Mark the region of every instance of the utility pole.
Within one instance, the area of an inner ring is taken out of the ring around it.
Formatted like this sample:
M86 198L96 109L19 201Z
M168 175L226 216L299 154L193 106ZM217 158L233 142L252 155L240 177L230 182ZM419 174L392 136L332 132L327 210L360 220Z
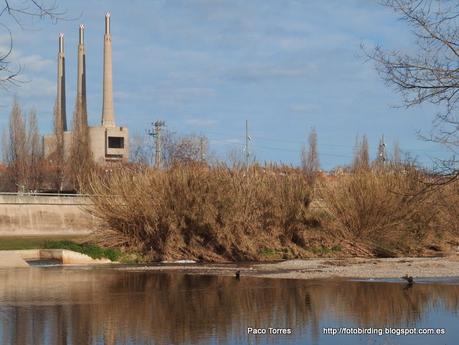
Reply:
M378 156L377 158L380 163L383 164L385 163L387 159L386 154L386 149L385 151L386 146L384 140L384 135L383 135L380 140L380 142L378 148Z
M155 160L154 165L156 169L159 169L161 166L162 149L161 144L162 144L161 139L161 133L162 127L164 127L166 122L158 120L151 124L154 126L154 127L152 131L150 129L149 134L150 135L155 138Z

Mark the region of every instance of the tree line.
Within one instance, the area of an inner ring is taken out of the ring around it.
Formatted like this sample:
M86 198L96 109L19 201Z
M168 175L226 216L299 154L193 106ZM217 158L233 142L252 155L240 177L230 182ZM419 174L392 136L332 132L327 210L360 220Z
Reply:
M2 190L10 191L15 190L37 190L43 181L44 163L42 156L43 148L37 122L37 115L35 110L31 110L27 115L24 115L22 108L15 98L12 108L8 126L6 130L4 129L2 136L3 160L7 165L6 169L3 174L1 181Z
M70 141L64 146L64 133L60 124L54 124L54 141L50 153L45 158L44 151L44 142L38 127L37 112L33 109L27 113L15 97L10 114L8 124L4 129L2 135L2 156L4 164L0 173L0 190L10 192L31 192L44 191L61 192L65 191L71 192L80 190L85 179L96 167L90 149L87 123L81 121L80 110L78 106L75 111L73 129Z

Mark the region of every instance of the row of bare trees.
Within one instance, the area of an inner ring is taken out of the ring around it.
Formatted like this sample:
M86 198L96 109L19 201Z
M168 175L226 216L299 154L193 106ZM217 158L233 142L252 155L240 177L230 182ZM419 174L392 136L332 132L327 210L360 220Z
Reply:
M402 159L402 155L398 141L395 142L393 146L393 151L391 157L386 151L386 145L384 142L384 136L380 138L376 157L373 161L371 160L368 139L364 134L361 138L357 137L354 149L354 154L352 162L348 169L352 171L369 170L372 168L380 168L389 166L395 168L403 165ZM313 127L308 136L308 143L302 147L301 156L301 167L310 184L314 184L317 176L320 171L320 161L318 151L318 139L317 132ZM408 157L405 161L409 161Z
M26 192L42 190L50 190L58 192L65 190L80 190L85 179L96 167L90 149L88 127L84 117L78 116L80 110L76 109L74 119L72 136L66 138L61 126L55 123L53 143L48 143L50 152L45 158L44 154L43 139L39 131L36 111L32 110L26 115L16 98L12 106L8 126L3 130L2 143L2 149L4 166L0 174L0 191L21 191Z
M206 136L193 134L183 135L179 135L171 131L166 131L161 137L161 160L163 167L168 168L176 165L192 163L208 163L214 158L209 149L209 142ZM130 145L130 162L144 165L154 165L154 160L155 145L147 134L143 135L137 134L131 138Z
M161 159L163 167L168 168L175 165L199 162L211 163L214 159L209 150L209 143L206 137L193 134L187 135L179 135L170 131L166 131L161 138L161 149L162 147ZM373 161L370 157L369 145L367 136L363 134L362 138L357 137L354 152L354 158L350 165L352 171L369 169L373 166L380 166L390 164L392 166L400 164L402 161L400 148L398 142L395 142L392 155L388 157L383 136L380 140L376 157ZM302 147L300 159L301 159L301 167L310 184L313 184L320 170L320 162L318 150L318 135L316 129L312 128L307 139L307 144ZM130 158L131 162L143 165L153 165L155 145L151 139L147 134L143 135L136 134L131 138L130 147ZM233 150L228 155L228 161L233 165L244 165L244 158L239 149L236 154Z
M368 140L367 136L363 134L362 138L357 137L355 146L354 151L354 155L351 167L352 171L363 170L368 170L372 167L379 168L389 165L393 167L398 166L402 164L402 154L397 140L394 144L391 158L386 151L386 145L384 142L384 137L380 138L377 151L377 154L373 162L370 157L370 152Z
M3 149L3 160L7 165L5 173L6 178L2 181L4 185L3 188L9 190L36 190L40 185L42 181L43 160L42 151L42 143L37 122L37 116L35 110L31 110L26 117L20 105L15 99L11 112L8 129L3 131L2 145Z
M45 160L43 156L43 143L39 131L35 109L26 116L17 100L15 100L11 111L9 125L3 132L2 142L3 160L5 167L1 173L0 183L2 191L34 191L51 184L56 186L51 188L61 189L63 184L64 152L64 132L56 132L56 151L52 158L59 158L53 161L57 164L57 170L49 166L50 162ZM9 59L13 50L13 27L16 26L22 29L37 18L42 19L47 19L53 22L65 19L66 11L58 6L55 1L42 0L38 1L32 0L5 0L0 2L0 27L9 37L9 45L7 51L0 51L0 88L7 89L12 85L16 85L21 83L19 76L21 69L21 65L16 65Z

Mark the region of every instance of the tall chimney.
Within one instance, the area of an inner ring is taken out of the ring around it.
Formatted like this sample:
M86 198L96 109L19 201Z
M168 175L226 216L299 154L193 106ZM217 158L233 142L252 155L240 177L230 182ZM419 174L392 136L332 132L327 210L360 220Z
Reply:
M110 29L110 13L108 12L105 17L104 51L103 81L103 98L102 121L102 126L107 127L115 127L112 84L112 51Z
M77 82L77 97L76 102L77 116L81 116L81 124L87 125L87 115L86 92L86 59L84 41L84 25L81 24L79 28L79 34L78 57Z
M64 34L60 32L59 37L58 65L57 76L57 91L55 115L55 125L57 130L62 129L62 131L67 131L66 110L66 105L65 82L65 66L64 43Z

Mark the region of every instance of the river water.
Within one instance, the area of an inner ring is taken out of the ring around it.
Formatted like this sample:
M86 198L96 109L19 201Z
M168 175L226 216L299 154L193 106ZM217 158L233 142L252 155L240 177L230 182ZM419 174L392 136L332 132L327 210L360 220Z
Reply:
M459 280L455 279L417 282L411 287L397 281L282 280L241 277L240 281L232 277L189 275L183 273L131 272L114 269L74 268L53 267L10 270L0 270L0 341L2 345L42 344L46 345L63 344L83 345L96 344L118 345L123 344L345 344L457 344L459 337ZM444 333L439 335L391 335L384 332L401 332L400 329ZM248 328L266 330L266 334L254 335ZM346 333L358 332L371 332L372 334L350 335ZM341 334L329 334L341 330Z

